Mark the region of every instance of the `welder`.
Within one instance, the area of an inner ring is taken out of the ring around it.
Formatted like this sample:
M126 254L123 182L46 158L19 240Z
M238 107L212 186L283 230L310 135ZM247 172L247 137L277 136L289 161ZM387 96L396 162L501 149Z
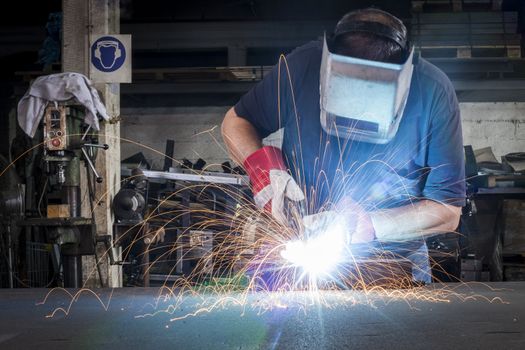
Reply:
M452 84L442 71L416 54L407 37L407 30L401 20L379 9L367 8L347 13L323 39L305 44L289 54L233 107L226 113L222 126L222 133L232 158L244 167L249 175L256 205L270 213L277 221L285 222L284 201L307 203L307 212L322 221L324 212L336 213L348 223L349 245L376 242L407 242L413 251L412 257L414 280L431 282L430 267L425 239L432 235L456 231L465 197L463 148L459 106ZM283 141L280 148L263 144L262 139L281 129Z

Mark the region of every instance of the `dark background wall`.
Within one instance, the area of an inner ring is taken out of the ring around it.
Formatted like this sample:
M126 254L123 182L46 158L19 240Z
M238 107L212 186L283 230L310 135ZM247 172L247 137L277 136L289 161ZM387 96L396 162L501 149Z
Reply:
M349 10L373 5L392 12L401 17L409 16L410 1L326 0L321 2L313 0L199 0L195 1L131 0L121 0L121 21L123 26L148 23L187 23L190 31L204 23L272 21L321 20L335 21ZM50 13L61 11L61 0L47 0L27 2L23 1L10 2L8 10L0 11L0 154L8 153L8 114L27 85L22 76L15 72L26 71L42 71L43 65L38 63L38 53L46 37L46 24ZM207 67L226 66L228 62L227 47L199 50L134 50L133 57L134 68ZM247 65L272 65L281 53L290 51L293 46L249 49L247 53ZM225 99L219 95L209 96L210 104L224 104ZM225 96L228 102L237 96ZM47 68L61 69L58 64ZM128 103L134 103L133 99L128 99Z

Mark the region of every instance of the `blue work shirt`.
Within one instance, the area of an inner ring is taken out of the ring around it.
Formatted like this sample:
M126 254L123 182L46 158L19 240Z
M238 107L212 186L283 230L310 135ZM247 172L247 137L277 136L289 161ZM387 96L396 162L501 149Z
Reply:
M314 41L299 47L286 56L286 64L282 61L235 105L236 114L252 123L262 138L284 127L282 150L292 174L306 194L310 214L326 208L348 195L368 210L404 206L422 199L428 199L456 206L463 206L465 201L464 158L459 107L453 86L444 73L422 58L416 58L408 100L397 134L389 143L382 145L344 139L329 135L323 131L320 121L320 99L319 86L322 45L321 41Z

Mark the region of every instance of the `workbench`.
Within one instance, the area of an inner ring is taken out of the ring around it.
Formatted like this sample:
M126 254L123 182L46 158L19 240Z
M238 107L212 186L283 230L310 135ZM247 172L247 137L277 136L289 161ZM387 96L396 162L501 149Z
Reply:
M278 295L274 307L269 309L261 306L272 294L254 293L249 295L247 304L243 306L228 301L216 310L191 315L196 309L197 297L188 297L170 313L161 312L151 317L146 314L165 309L172 301L161 300L156 309L151 304L159 293L159 288L94 289L100 301L89 290L82 293L67 315L58 308L68 308L72 299L62 290L54 290L43 305L38 305L50 290L36 289L0 290L0 349L90 349L350 349L525 349L525 282L506 283L433 285L424 287L418 293L453 288L455 295L441 302L387 297L357 291L331 292L327 291L319 292L325 303L312 302L311 295L302 291ZM401 290L398 295L408 295L412 290ZM299 299L307 301L300 307ZM54 316L45 318L54 312Z

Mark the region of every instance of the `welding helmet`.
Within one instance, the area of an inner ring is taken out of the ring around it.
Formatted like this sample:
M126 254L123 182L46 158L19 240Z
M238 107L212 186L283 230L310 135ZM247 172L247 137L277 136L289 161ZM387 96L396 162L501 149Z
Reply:
M398 31L383 23L364 21L349 21L337 25L336 30L330 37L324 36L320 77L320 93L321 125L328 134L353 140L379 144L388 143L395 135L398 129L408 97L413 69L413 51L404 33ZM400 64L375 61L347 56L331 52L331 47L336 37L350 33L369 33L392 41L401 46L403 53Z

